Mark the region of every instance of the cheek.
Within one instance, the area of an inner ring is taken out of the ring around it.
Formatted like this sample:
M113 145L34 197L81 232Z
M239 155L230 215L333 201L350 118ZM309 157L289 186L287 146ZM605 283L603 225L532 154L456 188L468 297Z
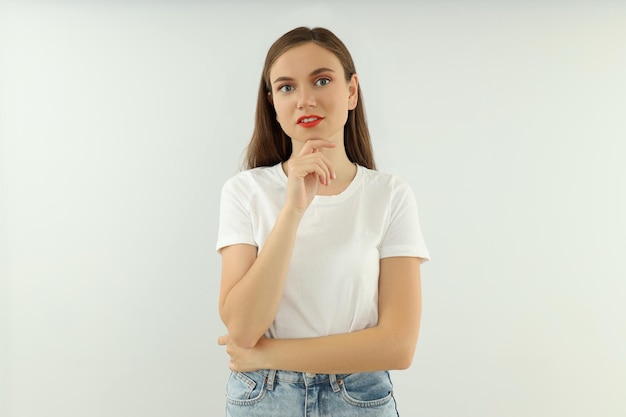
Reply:
M275 103L274 107L276 114L276 118L278 122L282 125L283 122L287 116L286 111L286 109L284 103Z

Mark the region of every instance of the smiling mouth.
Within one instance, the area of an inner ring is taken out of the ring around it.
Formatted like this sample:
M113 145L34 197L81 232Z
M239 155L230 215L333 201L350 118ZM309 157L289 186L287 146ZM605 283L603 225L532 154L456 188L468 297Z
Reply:
M324 118L319 116L313 115L308 115L306 116L302 116L297 120L297 124L303 127L310 128L308 127L313 127L320 123L323 119Z

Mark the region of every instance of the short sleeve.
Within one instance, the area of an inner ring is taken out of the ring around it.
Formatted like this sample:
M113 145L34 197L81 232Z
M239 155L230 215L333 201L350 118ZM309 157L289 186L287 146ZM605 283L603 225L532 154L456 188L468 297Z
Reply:
M222 248L235 244L245 244L256 245L249 207L250 205L250 187L246 187L241 178L235 177L227 181L222 188L220 203L220 210L218 234L216 249L219 253Z
M390 199L389 221L387 229L383 237L380 248L380 257L384 258L397 256L414 257L419 257L424 262L430 259L429 252L423 237L419 220L418 210L414 195L410 187L405 182L399 182L394 189Z

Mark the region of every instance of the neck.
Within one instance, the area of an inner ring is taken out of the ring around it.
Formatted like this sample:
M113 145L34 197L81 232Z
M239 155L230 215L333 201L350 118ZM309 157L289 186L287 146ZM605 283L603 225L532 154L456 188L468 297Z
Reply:
M336 141L337 146L333 148L319 148L319 150L330 162L336 174L336 182L349 181L353 179L356 172L356 167L354 163L350 161L346 153L343 139ZM292 155L298 155L304 144L298 141L292 140Z
M318 195L335 195L340 193L347 188L354 178L357 172L357 168L356 164L350 161L347 155L343 144L343 140L337 142L336 148L321 148L319 149L330 162L336 175L330 186L318 187L317 192ZM303 144L296 141L292 141L292 155L297 155L301 150ZM283 164L283 170L287 173L287 167L289 160Z

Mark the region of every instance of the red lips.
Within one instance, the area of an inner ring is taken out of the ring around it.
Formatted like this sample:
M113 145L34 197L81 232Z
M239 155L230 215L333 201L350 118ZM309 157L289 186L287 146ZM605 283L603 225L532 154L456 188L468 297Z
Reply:
M297 119L297 124L300 126L307 128L311 128L315 126L320 123L323 119L323 117L316 115L304 115L306 116L302 116Z

